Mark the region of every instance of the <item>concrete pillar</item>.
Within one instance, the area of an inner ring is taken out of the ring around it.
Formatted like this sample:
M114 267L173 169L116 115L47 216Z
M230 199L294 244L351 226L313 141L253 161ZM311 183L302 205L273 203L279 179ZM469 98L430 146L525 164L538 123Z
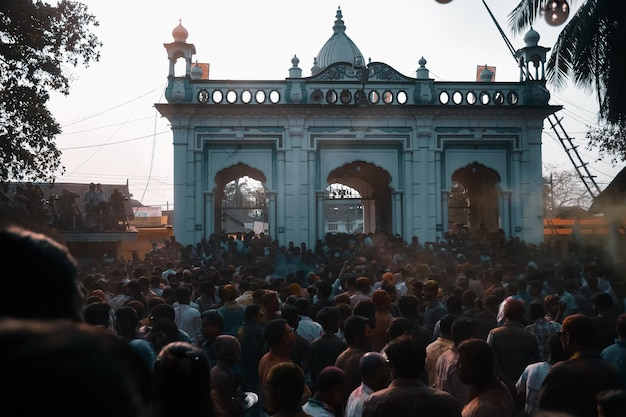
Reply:
M499 215L501 222L500 227L504 232L507 238L512 235L511 218L510 214L511 208L511 191L505 190L500 192L499 211Z
M277 192L269 191L267 192L268 200L268 213L269 233L272 239L277 239L277 219L276 212L277 214L276 193Z
M441 190L441 221L442 227L441 234L442 238L444 234L449 231L449 190Z
M324 191L318 191L315 193L316 199L316 211L315 215L316 223L316 231L317 235L316 239L323 239L325 235L325 231L324 226L325 222L324 199L324 195L325 195Z
M285 150L277 150L277 165L278 187L276 199L276 204L277 208L276 212L277 216L277 234L272 237L278 240L280 245L286 245L286 196L285 179L286 171Z
M392 232L395 236L395 234L399 234L406 238L402 233L403 232L402 221L402 191L393 191L392 208L392 220L393 228Z
M214 204L214 192L204 192L204 225L203 227L204 231L204 235L207 239L211 234L215 232L214 228L215 222L214 213L215 215Z

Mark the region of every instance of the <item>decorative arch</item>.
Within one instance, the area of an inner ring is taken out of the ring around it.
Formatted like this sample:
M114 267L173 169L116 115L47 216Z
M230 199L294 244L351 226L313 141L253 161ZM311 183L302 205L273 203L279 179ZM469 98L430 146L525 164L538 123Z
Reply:
M214 218L214 230L222 230L225 222L226 210L223 206L226 185L232 181L236 180L243 177L249 177L262 183L265 189L267 179L263 172L244 163L239 163L220 170L214 177L215 186L214 191L214 213L216 214ZM229 208L234 214L238 210L246 210L242 207L233 207ZM244 218L243 214L237 217ZM245 208L250 209L251 207Z
M372 163L361 160L357 160L343 165L332 170L329 174L326 180L328 185L335 183L344 184L358 191L361 196L361 202L363 206L363 233L382 231L386 231L390 232L392 229L392 190L390 185L392 181L391 175L384 169Z

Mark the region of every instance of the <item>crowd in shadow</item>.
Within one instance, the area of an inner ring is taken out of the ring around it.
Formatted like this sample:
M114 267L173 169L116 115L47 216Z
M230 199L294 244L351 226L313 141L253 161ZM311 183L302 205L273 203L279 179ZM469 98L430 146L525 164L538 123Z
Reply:
M3 409L28 416L56 410L70 416L360 416L421 415L452 416L623 416L626 409L626 287L623 267L602 249L573 240L565 244L537 245L496 232L463 230L432 243L385 233L353 235L328 234L310 249L305 243L281 245L269 236L215 234L193 245L181 245L174 237L140 257L93 263L81 269L65 246L49 237L17 227L4 227L0 232L0 256L7 278L0 308L0 368L11 383L4 391ZM37 391L37 401L23 401L21 393Z

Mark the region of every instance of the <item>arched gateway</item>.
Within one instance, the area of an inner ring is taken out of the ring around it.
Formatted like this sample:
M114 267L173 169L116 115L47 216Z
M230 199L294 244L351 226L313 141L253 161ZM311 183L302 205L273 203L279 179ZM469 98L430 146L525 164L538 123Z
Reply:
M195 46L187 43L188 31L180 24L173 30L174 42L165 45L170 63L166 97L168 104L156 104L157 110L172 123L174 151L174 229L178 242L192 244L224 227L224 184L246 175L263 183L268 232L282 244L306 242L310 248L325 235L330 217L328 195L331 184L341 184L355 191L358 211L344 206L345 213L360 213L359 233L382 231L432 242L454 227L484 228L535 243L543 240L541 139L543 119L561 108L549 105L543 70L547 48L538 46L539 35L532 29L525 37L526 46L517 52L520 71L520 82L493 82L486 66L477 82L436 82L429 77L425 58L421 58L414 78L403 75L381 61L364 64L363 55L346 33L342 13L338 9L331 38L322 46L309 76L303 76L295 55L287 78L275 81L211 80L202 64L192 64ZM176 61L181 58L185 61L185 74L175 74Z

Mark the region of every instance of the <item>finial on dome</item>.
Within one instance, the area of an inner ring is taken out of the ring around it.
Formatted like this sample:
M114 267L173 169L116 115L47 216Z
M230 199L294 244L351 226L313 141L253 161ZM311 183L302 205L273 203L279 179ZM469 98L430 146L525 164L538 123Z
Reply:
M346 27L343 20L342 19L342 13L340 8L339 6L336 15L336 19L334 23L333 29L334 33L338 33L345 32L346 28Z
M537 46L540 39L540 37L539 33L534 30L532 26L531 26L529 30L525 35L524 37L524 41L527 47L532 47Z
M293 58L291 60L292 66L289 70L289 77L292 78L302 78L302 71L298 66L300 59L294 54Z
M182 19L179 19L179 25L173 29L172 34L173 37L175 42L181 42L185 43L186 42L188 37L188 33L187 29L182 26Z
M313 66L311 69L311 74L314 75L315 75L320 72L321 68L319 67L317 57L314 57L313 60Z
M427 62L427 60L422 56L419 60L418 62L420 66L419 67L416 71L416 78L419 79L429 79L429 71L425 66Z

